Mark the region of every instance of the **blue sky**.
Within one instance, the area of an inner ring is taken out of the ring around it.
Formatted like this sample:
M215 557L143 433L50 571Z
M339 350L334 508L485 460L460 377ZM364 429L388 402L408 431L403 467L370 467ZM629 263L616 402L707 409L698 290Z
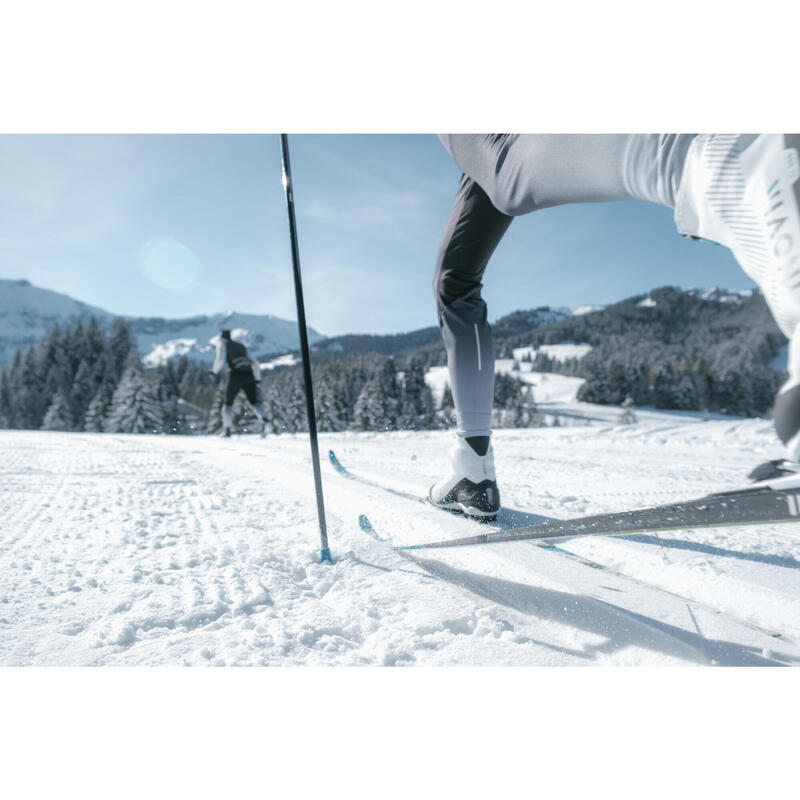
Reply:
M139 135L55 136L1 135L0 140L0 278L22 278L118 314L175 317L230 310L295 318L287 219L280 176L280 151L278 135ZM434 135L313 135L289 136L308 323L326 336L352 332L390 333L436 324L431 281L436 253L459 178L459 171ZM677 236L669 208L633 202L573 205L537 212L515 220L488 267L484 290L491 320L520 308L608 303L663 285L749 288L753 285L726 249Z

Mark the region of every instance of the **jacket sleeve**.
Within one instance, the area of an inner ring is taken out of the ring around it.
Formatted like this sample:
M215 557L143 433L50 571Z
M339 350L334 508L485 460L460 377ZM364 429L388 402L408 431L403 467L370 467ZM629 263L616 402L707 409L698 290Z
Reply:
M211 370L214 374L219 374L225 365L225 353L224 342L220 339L217 343L215 360Z

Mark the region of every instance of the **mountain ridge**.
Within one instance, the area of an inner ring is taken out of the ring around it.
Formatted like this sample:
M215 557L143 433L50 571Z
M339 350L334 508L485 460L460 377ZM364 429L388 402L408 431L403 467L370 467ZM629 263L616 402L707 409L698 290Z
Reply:
M229 327L259 357L279 355L297 348L299 344L297 323L270 315L247 314L231 311L182 318L138 317L118 315L82 302L62 293L36 286L25 279L0 279L0 366L9 364L16 350L34 345L56 325L68 325L80 320L86 322L93 315L102 328L109 328L114 319L123 319L131 324L143 362L148 366L157 366L172 357L184 355L206 362L213 360L214 352L213 340L221 327ZM314 343L326 337L309 327L309 341Z

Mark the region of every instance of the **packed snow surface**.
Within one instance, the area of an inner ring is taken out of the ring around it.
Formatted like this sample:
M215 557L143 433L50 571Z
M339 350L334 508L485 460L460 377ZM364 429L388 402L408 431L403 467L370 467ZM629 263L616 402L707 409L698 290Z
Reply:
M319 564L319 538L307 436L220 438L4 431L0 434L0 662L4 665L519 665L800 664L800 526L793 524L683 531L623 537L574 537L559 544L600 566L596 567L525 541L402 556L383 547L358 530L357 515L367 513L378 532L402 544L474 534L478 525L347 479L322 465L333 565ZM576 427L497 431L494 441L505 523L569 517L676 501L735 486L755 463L780 454L768 422L699 419L651 412L646 422L631 426L597 423ZM442 432L321 434L323 459L330 446L351 471L422 496L444 469L450 434Z

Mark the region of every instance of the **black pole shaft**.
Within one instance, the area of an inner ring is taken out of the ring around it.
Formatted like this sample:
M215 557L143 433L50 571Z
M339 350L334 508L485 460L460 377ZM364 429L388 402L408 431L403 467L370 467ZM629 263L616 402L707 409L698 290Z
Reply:
M298 321L303 368L307 416L312 459L321 542L321 561L328 564L332 561L328 544L326 522L322 486L311 371L300 266L288 144L287 134L281 134L282 160L282 176L286 199L289 223Z

